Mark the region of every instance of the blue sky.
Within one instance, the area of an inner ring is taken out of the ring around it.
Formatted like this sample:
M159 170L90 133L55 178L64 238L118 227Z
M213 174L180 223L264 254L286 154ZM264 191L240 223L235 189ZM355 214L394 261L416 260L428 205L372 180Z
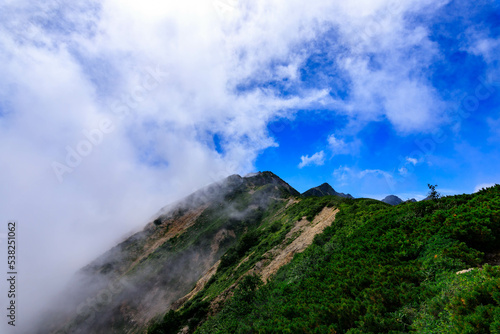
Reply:
M22 262L32 275L22 277L25 314L35 314L47 299L73 272L152 219L162 207L229 175L271 170L301 192L325 182L356 197L382 198L389 194L420 199L426 196L428 183L436 184L443 194L470 193L484 186L500 182L500 2L489 0L410 0L402 2L389 0L193 0L161 2L154 0L15 1L4 1L0 15L0 165L0 222L17 219L23 228Z
M436 115L437 122L431 127L422 126L405 132L382 113L372 119L360 121L353 131L348 130L344 133L349 124L345 113L334 110L299 110L292 122L278 121L270 125L270 132L280 146L265 150L257 159L256 165L259 170L273 170L302 192L326 180L339 191L349 192L357 196L379 196L383 194L395 193L405 197L426 193L428 183L437 184L444 194L470 193L480 184L499 183L500 176L497 170L499 153L500 79L498 75L498 66L500 19L499 4L492 2L480 2L473 4L457 1L449 3L433 13L411 15L405 23L410 30L420 26L427 30L428 40L434 44L436 55L429 62L414 66L415 75L423 77L427 86L435 91L436 99L443 105ZM317 50L304 61L300 70L301 76L298 85L330 89L330 94L349 101L352 93L349 75L338 70L335 65L336 56L329 58L328 53L332 50L337 51L336 35L335 31L327 33ZM385 53L369 54L369 66L376 72L384 69ZM492 42L488 56L479 52L472 46L477 35ZM417 61L421 45L417 44L403 52L402 56ZM327 139L333 135L346 150L336 151ZM300 164L300 157L310 158L317 157L304 165ZM286 95L288 91L279 84L273 84ZM433 136L439 132L443 138L435 142ZM403 104L400 109L408 107Z

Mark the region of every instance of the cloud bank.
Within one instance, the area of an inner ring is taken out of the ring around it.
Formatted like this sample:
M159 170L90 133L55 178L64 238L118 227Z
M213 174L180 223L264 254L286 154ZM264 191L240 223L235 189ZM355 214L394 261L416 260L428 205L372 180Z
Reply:
M298 166L300 168L311 165L322 165L324 164L325 156L324 151L321 151L314 154L310 157L306 155L301 157L301 161Z

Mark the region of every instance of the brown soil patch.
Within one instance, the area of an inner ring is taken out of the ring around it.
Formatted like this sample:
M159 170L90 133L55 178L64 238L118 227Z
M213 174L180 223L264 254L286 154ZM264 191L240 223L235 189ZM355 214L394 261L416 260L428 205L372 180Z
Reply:
M206 284L215 273L216 273L218 265L220 264L220 260L219 260L198 280L193 290L186 295L175 302L171 305L171 309L176 310L180 308L184 303L194 297L197 293L203 289Z
M259 274L265 282L284 265L290 262L295 254L299 253L305 250L308 246L312 244L314 237L319 234L334 221L338 209L325 207L315 218L311 223L304 218L296 222L294 227L289 231L281 245L275 247L263 255L265 259L258 262L244 275L243 275L234 283L211 302L209 316L213 316L219 312L227 300L234 294L234 290L239 282L245 275L254 274ZM251 254L242 260L238 266L247 261ZM298 201L290 201L290 205Z
M189 227L193 226L197 219L208 206L203 206L195 210L191 210L182 216L176 219L170 219L163 222L162 225L158 226L151 236L147 240L143 250L141 251L141 255L129 266L128 270L130 270L143 259L146 258L158 248L170 239L185 232ZM146 229L154 229L155 227L153 223L146 225Z
M236 238L234 231L225 229L220 229L222 230L218 231L211 243L211 254L212 258L218 251L221 243L225 240L229 238L229 237Z
M262 263L267 260L260 261L254 268L252 272L259 273L262 277L265 283L270 276L274 274L284 265L288 264L292 259L294 255L303 251L310 245L312 244L314 237L318 234L322 233L325 228L331 225L335 218L336 213L340 210L333 208L325 207L314 219L311 223L304 218L297 222L287 235L282 245L269 251L268 258L272 258L269 264ZM292 242L283 248L289 240L296 235L298 235Z

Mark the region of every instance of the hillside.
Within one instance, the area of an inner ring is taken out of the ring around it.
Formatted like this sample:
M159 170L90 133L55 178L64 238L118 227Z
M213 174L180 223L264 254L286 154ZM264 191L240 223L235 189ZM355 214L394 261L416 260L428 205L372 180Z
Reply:
M254 229L269 212L281 207L300 194L277 176L270 172L264 172L248 177L234 175L200 190L175 204L163 208L155 219L140 232L127 239L85 267L77 274L68 290L56 304L64 306L50 310L40 326L40 333L54 332L61 333L137 333L143 331L153 317L166 312L173 303L188 293L202 276L250 229Z
M500 185L473 195L452 196L435 201L407 203L392 207L374 200L327 197L306 199L296 204L297 218L307 216L311 221L321 206L332 206L340 209L332 225L314 239L314 243L277 272L271 279L262 281L262 275L255 276L252 271L239 270L243 264L247 268L258 267L258 258L251 265L250 260L234 261L233 265L219 270L201 292L181 309L175 312L171 311L158 323L150 327L149 333L176 333L178 329L184 332L209 333L247 333L251 332L274 333L402 333L406 332L429 333L500 333L500 272L498 259L500 230ZM214 302L229 284L227 280L236 278L239 282L232 295L214 310ZM267 232L243 255L259 253L267 246ZM317 203L318 209L311 213L308 209Z
M167 207L142 231L111 250L82 270L75 284L81 287L67 296L74 305L49 317L42 332L73 333L302 333L406 333L500 333L500 241L500 185L472 194L413 203L407 202L394 206L373 199L357 199L327 195L304 197L273 173L265 172L243 178L235 175L199 191L180 202ZM96 305L82 304L90 296L102 301ZM110 295L107 299L99 298L104 291Z

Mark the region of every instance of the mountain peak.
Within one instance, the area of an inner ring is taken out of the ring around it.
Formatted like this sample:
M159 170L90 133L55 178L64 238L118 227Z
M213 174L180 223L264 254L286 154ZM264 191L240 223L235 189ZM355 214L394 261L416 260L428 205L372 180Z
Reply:
M163 219L184 211L191 208L195 208L215 202L223 202L229 197L236 192L244 192L256 189L260 187L268 186L264 192L270 195L271 191L277 197L300 196L300 193L275 174L269 171L264 172L250 173L243 177L237 174L231 175L217 182L215 182L202 188L182 199L176 202L163 207L157 215Z
M381 201L383 202L392 205L397 205L403 203L403 201L398 197L394 195L388 195Z
M327 183L326 182L318 186L310 189L303 193L302 196L307 197L317 196L318 197L326 196L330 195L343 197L346 198L354 198L349 194L339 193L335 191L333 187L332 187Z
M245 181L247 185L256 187L267 185L274 185L279 187L290 193L291 195L296 196L300 196L300 193L283 180L278 176L272 172L268 171L259 172L248 174L243 177L244 183Z
M326 183L324 183L317 187L320 189L328 190L331 191L335 191L329 184L325 182Z

